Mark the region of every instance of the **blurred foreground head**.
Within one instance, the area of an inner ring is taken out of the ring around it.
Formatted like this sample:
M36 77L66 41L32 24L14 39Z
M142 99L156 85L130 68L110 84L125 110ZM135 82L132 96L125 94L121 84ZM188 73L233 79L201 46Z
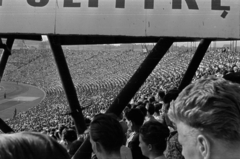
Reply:
M179 141L183 148L183 152L182 153L186 159L195 158L193 159L214 158L220 159L225 158L231 159L232 158L236 159L240 158L240 85L220 78L210 77L205 79L201 79L186 87L179 95L175 102L171 104L168 114L171 120L176 124L179 135L178 137Z
M224 75L224 77L223 78L230 81L234 83L236 83L240 84L240 72L234 72L236 73L231 73Z
M70 158L67 152L59 143L49 136L38 133L28 132L20 132L22 133L6 134L1 134L0 137L0 159L68 159Z

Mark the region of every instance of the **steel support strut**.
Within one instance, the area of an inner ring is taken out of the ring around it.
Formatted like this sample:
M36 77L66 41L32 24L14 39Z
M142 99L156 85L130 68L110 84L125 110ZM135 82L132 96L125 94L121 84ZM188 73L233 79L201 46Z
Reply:
M8 59L8 58L11 54L11 50L13 45L14 39L12 38L8 38L6 44L6 45L2 43L1 38L0 41L0 48L3 48L4 49L3 54L0 60L1 60L0 63L0 81L1 81ZM1 132L7 133L11 133L15 131L10 127L0 118L0 129L3 131Z
M78 100L76 91L72 80L68 66L65 58L64 53L60 44L56 43L55 38L54 36L48 36L49 41L52 49L55 60L58 70L67 98L71 111L72 118L73 118L78 135L83 133L86 129L86 125L85 124L84 119L80 105Z
M184 89L192 80L192 77L193 79L195 73L205 54L211 42L211 40L209 39L204 39L203 41L202 39L191 61L183 78L179 87L179 89L180 91Z
M9 40L8 38L6 44L3 44L0 38L0 48L3 48L4 49L0 63L0 82L2 79L3 75L8 59L11 54L11 50L13 45L14 40L13 38L9 38Z
M142 63L128 82L125 86L121 91L107 111L107 113L113 113L119 116L125 107L130 101L131 100L150 74L171 46L173 44L174 40L169 38L163 38L165 39L160 39Z
M163 38L165 39L160 39L140 66L131 78L126 85L121 91L113 103L109 108L106 113L113 113L117 115L119 115L130 101L138 90L142 85L153 70L165 54L169 48L170 48L174 41L172 38ZM91 149L91 144L88 137L72 158L73 159L80 159L82 158L86 159L91 158L91 154L92 150Z
M0 118L0 130L1 128L2 132L7 133L12 133L15 131L10 127Z

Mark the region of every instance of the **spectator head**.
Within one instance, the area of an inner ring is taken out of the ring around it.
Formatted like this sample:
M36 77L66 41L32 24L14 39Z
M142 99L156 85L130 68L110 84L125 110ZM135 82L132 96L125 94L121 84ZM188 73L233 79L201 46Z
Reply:
M155 102L155 98L156 97L152 96L148 98L148 100L150 103Z
M176 89L171 89L173 90L169 90L164 97L163 101L165 105L166 104L169 104L171 101L176 99L179 93L180 92Z
M90 125L91 121L92 120L87 117L85 117L84 120L87 127Z
M73 141L77 140L77 135L75 130L73 129L64 129L62 133L63 137L63 139L66 143L68 148L69 145L70 147L70 145Z
M132 131L134 131L138 132L140 127L141 127L144 121L145 117L140 109L131 109L126 115L127 120L130 121L130 125L129 126Z
M24 132L20 132L22 133L6 134L1 134L0 139L1 144L0 145L0 158L9 159L70 159L70 157L67 152L65 148L60 145L57 141L47 135L41 134L42 133Z
M154 105L155 107L154 111L155 111L156 114L160 114L160 111L162 107L162 104L160 103L158 103Z
M144 105L140 105L136 107L137 109L141 110L141 111L144 116L144 118L147 114L147 110L145 106Z
M195 158L206 158L212 156L209 158L239 158L240 154L235 154L240 152L240 99L240 85L232 83L221 78L211 77L209 78L199 80L185 88L180 94L174 103L172 103L168 113L171 120L176 124L179 135L179 141L183 148L182 154L186 159Z
M139 148L140 146L143 155L149 158L157 158L158 156L162 156L167 146L167 139L170 133L168 127L167 127L159 122L155 121L149 121L145 123L144 123L139 132L140 133L139 138L140 143Z
M80 140L76 140L71 144L68 152L71 157L75 154L78 149L82 144L84 140L83 138L78 139Z
M180 92L176 89L171 89L173 90L169 90L165 96L163 100L164 103L162 109L163 116L163 120L165 121L164 123L168 126L173 127L171 128L175 128L173 124L170 120L167 114L170 106L170 102L176 99L179 93Z
M238 73L230 73L223 76L224 79L231 81L231 82L240 84L240 72L236 72Z
M158 100L158 101L162 101L165 95L165 92L161 90L159 90L157 94Z
M62 131L65 129L67 129L67 126L60 124L59 127L59 133L62 138Z
M111 114L99 114L94 117L94 118L90 125L90 141L92 145L92 148L98 159L99 158L106 158L106 156L113 156L119 154L120 154L120 149L123 144L124 144L125 138L122 127L116 118L116 117Z
M148 103L146 106L147 111L149 115L153 115L155 110L155 108L153 104L152 103Z

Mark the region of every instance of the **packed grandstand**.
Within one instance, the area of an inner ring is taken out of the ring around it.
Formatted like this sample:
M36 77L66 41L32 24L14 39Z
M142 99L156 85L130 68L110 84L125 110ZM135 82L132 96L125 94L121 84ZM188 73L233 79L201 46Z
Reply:
M64 90L61 83L55 62L50 49L20 48L22 49L13 49L4 73L3 81L8 81L28 84L36 86L42 89L46 92L46 97L40 104L25 111L19 112L12 117L4 121L16 132L30 131L31 132L40 132L48 135L55 139L66 148L70 156L73 156L85 138L86 134L77 135L75 131L74 123L70 113L69 107ZM103 47L102 49L93 50L89 49L78 50L64 49L64 52L77 93L78 99L83 110L85 122L88 127L91 122L92 127L97 114L104 113L127 82L149 53L140 50L128 49L124 50L120 49L107 49ZM177 135L164 116L167 108L163 107L164 103L168 103L175 98L178 93L174 92L178 87L194 54L195 50L188 48L183 49L169 50L145 82L125 109L122 118L128 124L124 126L122 122L123 129L127 136L126 144L131 150L127 156L131 156L135 159L145 158L142 154L137 144L138 150L134 150L131 140L135 140L137 130L130 130L129 123L137 122L136 120L140 120L141 116L145 118L144 125L139 131L144 135L143 128L155 123L149 123L146 121L158 121L169 126L168 128L163 128L157 133L162 133L163 129L168 138L167 142L167 148L164 154L167 159L184 158L181 154L181 146L177 140ZM207 51L194 76L193 81L202 77L206 77L210 75L222 76L231 72L238 72L240 68L240 56L239 52L223 49L216 49ZM103 116L101 120L109 118ZM166 144L165 146L162 151L166 149ZM156 127L160 127L157 123Z
M17 105L5 110L13 113L12 117L4 120L0 119L0 159L131 159L240 159L240 84L240 53L237 45L240 38L239 11L240 1L232 0L170 0L166 1L148 0L135 1L125 0L85 0L78 2L71 0L0 0L0 50L0 80L4 84L9 84L13 88L16 84L15 95L22 91L20 86L30 85L37 89L45 90L37 100L42 102L35 105L20 101L18 97L12 101L8 86L0 86L1 108L8 108L9 103ZM216 46L217 41L221 42L225 41L231 42L221 48ZM37 46L28 45L24 42L40 41ZM25 89L33 96L30 86ZM186 42L187 46L177 46Z
M4 74L3 81L10 81L29 84L36 86L42 89L46 92L46 98L38 105L24 112L18 112L15 118L5 120L16 132L21 131L30 130L40 132L50 132L57 129L60 124L70 127L74 126L71 116L69 114L69 107L54 60L50 49L13 49ZM101 50L75 50L65 49L64 51L75 86L80 104L84 108L83 114L86 119L90 119L96 114L100 112L104 112L114 100L114 99L148 54L141 51L127 50L109 50L104 48ZM194 53L191 49L181 49L174 51L169 51L157 66L137 93L131 102L136 103L156 96L157 92L161 90L166 92L171 89L177 88L181 80ZM239 52L236 52L228 50L228 53L222 53L222 48L214 51L208 51L195 74L194 80L204 76L213 75L221 75L239 70L240 66Z

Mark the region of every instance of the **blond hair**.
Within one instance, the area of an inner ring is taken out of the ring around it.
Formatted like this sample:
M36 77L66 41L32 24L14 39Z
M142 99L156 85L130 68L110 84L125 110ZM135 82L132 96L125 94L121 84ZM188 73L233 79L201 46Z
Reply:
M188 125L212 136L219 139L230 142L240 142L240 85L238 84L232 83L221 78L211 77L205 79L201 79L190 85L185 88L179 95L175 102L171 104L168 114L171 120L176 123L178 122L182 122Z

